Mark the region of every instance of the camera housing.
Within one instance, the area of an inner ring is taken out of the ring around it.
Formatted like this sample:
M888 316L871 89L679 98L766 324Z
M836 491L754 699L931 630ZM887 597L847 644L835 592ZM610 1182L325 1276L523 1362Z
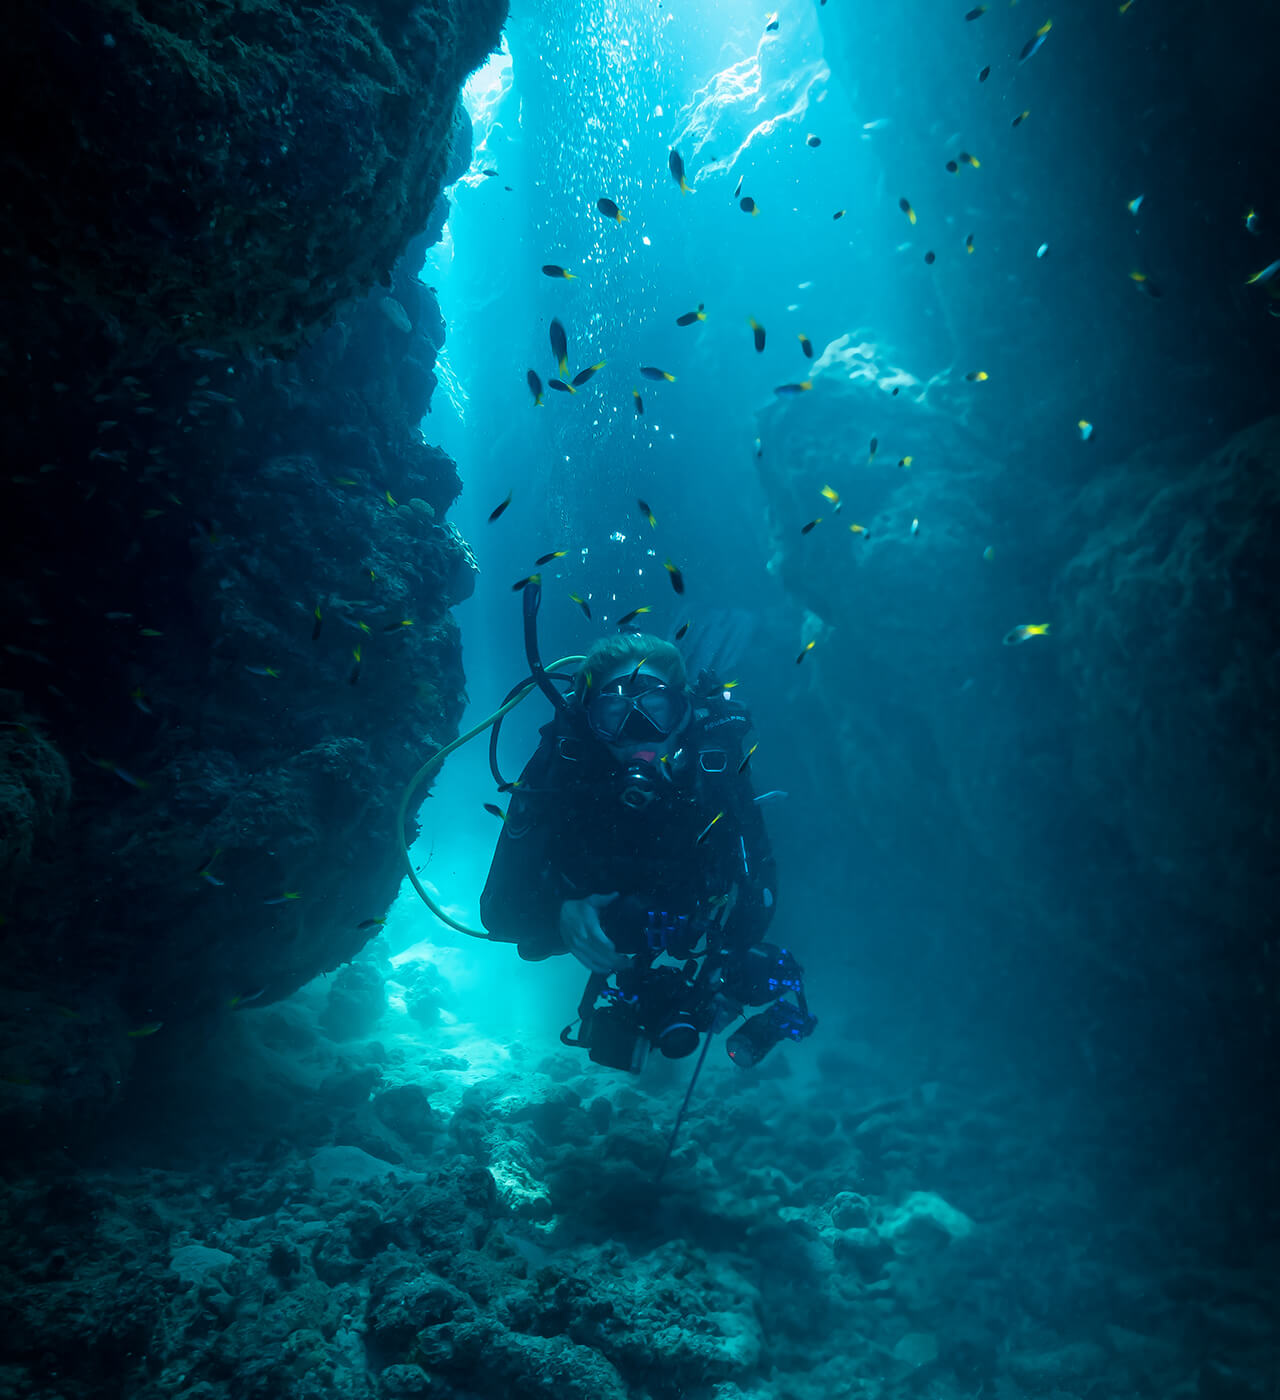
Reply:
M660 902L629 894L602 911L603 928L617 950L631 960L612 980L597 975L589 982L580 1007L581 1031L575 1040L571 1025L561 1032L562 1043L587 1049L592 1062L631 1073L640 1073L652 1048L671 1060L686 1057L698 1048L703 1033L719 1033L748 1006L767 1005L767 1010L747 1020L726 1042L727 1053L742 1068L754 1066L782 1039L799 1040L812 1033L818 1022L808 1012L803 989L803 969L787 949L763 942L737 952L717 947L710 936L718 927L698 911L689 916L662 908ZM674 958L682 965L657 964L662 957ZM781 1000L790 991L798 1004Z
M711 1026L711 1008L696 992L697 963L690 963L679 969L671 967L628 968L617 975L618 988L604 988L605 1004L593 1010L588 1025L584 1025L584 1039L593 1062L636 1073L642 1069L652 1046L669 1059L683 1058L697 1048L702 1032Z

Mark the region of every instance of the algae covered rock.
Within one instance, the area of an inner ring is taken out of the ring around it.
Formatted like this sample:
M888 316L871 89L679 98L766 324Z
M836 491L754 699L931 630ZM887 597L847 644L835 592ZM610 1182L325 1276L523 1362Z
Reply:
M426 227L449 161L459 86L498 41L506 0L389 5L363 0L315 5L288 0L210 6L190 0L76 0L55 7L23 1L8 13L1 71L6 92L27 110L7 141L7 197L0 218L0 239L14 277L46 279L104 315L163 340L278 354L305 343L342 303L383 281L410 238Z
M380 1019L386 1007L385 983L377 970L366 963L355 963L343 969L332 982L322 1024L330 1036L339 1041L369 1034Z
M1074 773L1094 803L1121 832L1148 892L1202 919L1243 931L1280 903L1280 866L1258 854L1274 850L1280 827L1275 795L1280 777L1280 673L1274 596L1276 539L1280 526L1280 418L1272 418L1238 434L1204 460L1170 469L1169 449L1100 482L1081 503L1087 533L1060 581L1063 663L1082 718L1074 753Z

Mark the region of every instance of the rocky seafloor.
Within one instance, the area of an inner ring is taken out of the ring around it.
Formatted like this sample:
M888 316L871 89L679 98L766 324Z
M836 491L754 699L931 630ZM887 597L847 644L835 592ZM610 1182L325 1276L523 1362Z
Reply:
M183 1100L163 1090L86 1154L49 1158L4 1193L0 1394L30 1400L256 1397L578 1397L585 1400L803 1400L838 1397L1262 1400L1275 1392L1276 1258L1223 1254L1223 1203L1206 1197L1202 1174L1148 1173L1143 1156L1092 1114L1079 1088L1035 1095L962 1067L928 1080L909 1043L848 1039L746 1074L712 1056L661 1188L654 1187L685 1071L633 1081L529 1042L495 1043L458 1018L459 1003L428 957L384 958L376 947L347 981L238 1018Z

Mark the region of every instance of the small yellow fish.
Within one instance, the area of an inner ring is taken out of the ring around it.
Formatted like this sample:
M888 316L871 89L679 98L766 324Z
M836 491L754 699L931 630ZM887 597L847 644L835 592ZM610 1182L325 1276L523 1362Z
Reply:
M970 382L982 382L989 379L989 375L987 371L983 370L976 370L970 372L965 375L966 380Z
M961 152L959 156L959 160L975 169L980 168L981 163L978 158L967 152Z
M626 626L639 616L653 611L650 606L645 605L636 608L618 619L617 626L621 628Z
M1010 630L1003 639L1003 645L1010 646L1021 644L1033 637L1040 636L1049 636L1052 624L1045 623L1043 624L1022 624Z
M1029 108L1017 114L1010 125L1014 128L1018 127L1030 114Z
M592 617L590 607L588 602L580 596L576 594L569 594L570 598L583 612L589 622Z
M823 517L818 517L811 520L801 527L801 531L802 535L806 535L812 531L816 526L822 522Z
M523 591L526 587L540 583L540 574L535 572L523 578L512 585L512 591Z
M147 1023L137 1028L126 1031L126 1036L130 1038L143 1038L154 1034L162 1028L163 1022L156 1021L156 1022Z
M551 278L557 278L567 280L572 280L576 278L577 274L571 272L559 265L551 264L546 264L542 266L542 273Z
M249 993L238 993L229 998L226 1004L228 1009L236 1009L253 1003L263 996L268 989L265 985Z
M911 455L906 455L899 460L897 464L899 468L909 468L913 465L914 457Z
M535 562L535 567L540 568L553 561L566 556L567 551L560 550L547 553L539 557Z
M1045 22L1036 32L1034 36L1025 44L1019 55L1019 61L1024 63L1042 47L1048 34L1052 28L1052 20Z
M1162 296L1158 286L1147 273L1139 270L1130 271L1129 277L1137 289L1153 299L1158 299ZM1276 263L1279 268L1280 263Z
M870 533L869 528L857 523L852 523L849 527L850 531L854 533L863 535L865 539L869 539Z
M486 801L483 805L485 811L505 822L506 818L506 813L496 804Z
M219 853L221 848L216 848L211 856L194 872L197 877L216 887L222 887L226 882L212 874L211 868Z
M588 381L601 369L605 366L606 362L602 361L586 368L573 377L571 383L573 387L580 387Z
M971 233L967 235L965 242L966 253L971 254L975 251L974 234Z
M829 485L824 485L821 489L820 494L826 499L833 504L838 504L840 499L839 493Z
M799 665L807 654L816 646L816 639L808 641L796 658L796 664Z
M712 829L721 819L724 815L723 811L716 814L696 838L695 845L701 845L710 833Z
M899 199L899 206L902 211L908 218L910 223L914 226L917 222L917 216L909 200L905 196Z
M1249 233L1259 237L1261 233L1261 222L1259 217L1255 210L1251 208L1244 217L1244 226Z
M743 773L749 764L752 757L759 746L758 742L751 746L741 761L737 770L739 774Z
M552 319L549 332L551 345L561 376L567 376L568 372L567 343L567 335L564 327L557 317Z
M803 333L799 333L798 336L804 356L807 358L813 358L814 352L812 343L808 336Z
M651 528L656 528L656 519L648 503L642 499L637 498L636 503L642 515L646 518L647 522Z

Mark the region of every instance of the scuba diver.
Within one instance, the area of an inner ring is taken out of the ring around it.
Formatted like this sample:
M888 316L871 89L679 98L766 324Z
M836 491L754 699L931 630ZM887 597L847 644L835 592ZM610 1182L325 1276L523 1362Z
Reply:
M407 881L439 920L456 931L485 941L514 943L527 961L571 952L590 972L578 1009L579 1034L567 1025L559 1038L604 1066L639 1073L651 1048L674 1060L702 1048L654 1179L657 1185L666 1169L712 1040L752 1007L764 1007L729 1034L725 1051L739 1067L753 1067L781 1041L807 1038L818 1024L808 1010L800 966L788 950L763 940L774 914L774 860L748 772L750 718L717 678L734 640L730 626L716 642L704 624L703 664L690 685L683 656L672 644L640 632L600 639L586 656L567 656L543 667L535 631L542 586L535 574L523 582L524 645L530 673L512 688L498 709L431 755L406 785L395 821ZM482 930L470 927L447 911L420 880L409 851L410 810L416 793L453 751L489 730L489 763L499 790L512 796L503 826L481 901ZM496 756L502 719L537 689L555 710L518 782L503 779Z
M736 1064L751 1067L783 1039L802 1039L817 1026L806 1005L800 967L788 951L764 940L774 913L775 863L748 772L750 718L707 669L690 686L680 650L653 635L633 633L601 638L582 659L567 693L557 692L538 662L532 634L537 596L526 598L526 640L534 681L556 698L556 711L518 782L504 785L512 795L479 908L490 939L514 944L527 961L570 953L591 973L578 1008L580 1035L565 1027L562 1043L586 1048L595 1062L639 1073L651 1047L670 1058L682 1058L742 1015L745 1007L768 1006L732 1033L725 1047Z

